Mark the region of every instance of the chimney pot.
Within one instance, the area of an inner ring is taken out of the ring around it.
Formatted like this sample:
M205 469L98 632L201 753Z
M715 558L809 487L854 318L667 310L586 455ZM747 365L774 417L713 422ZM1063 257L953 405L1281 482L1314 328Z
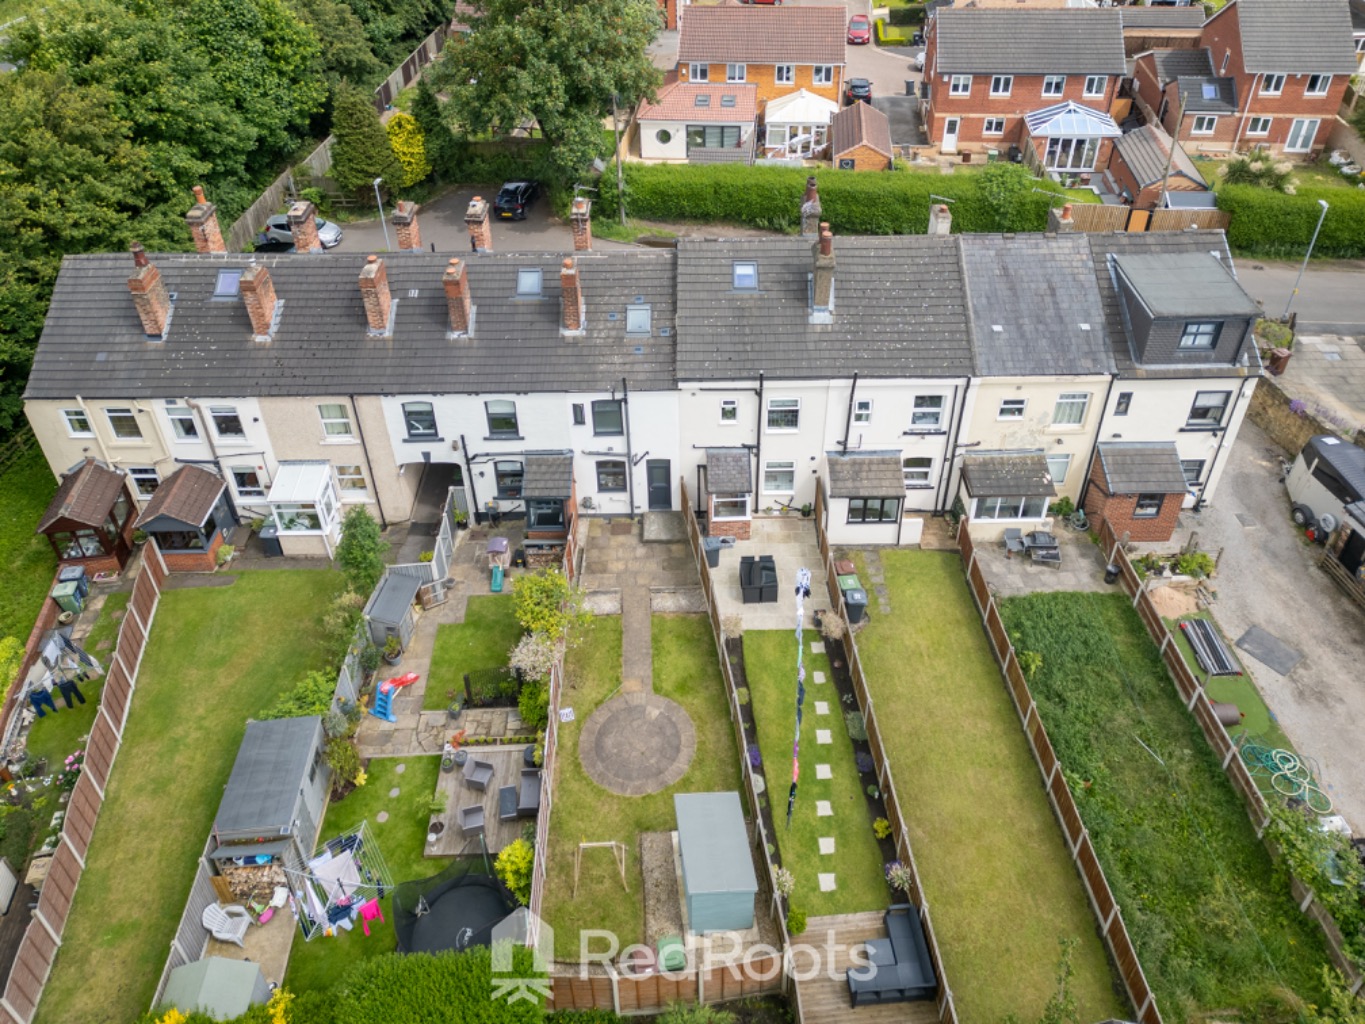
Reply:
M417 218L418 204L405 200L401 200L396 204L392 219L397 237L398 250L416 252L421 250L422 245Z
M833 291L836 260L832 250L833 235L827 223L821 223L818 243L813 246L814 262L812 281L812 307L810 321L814 323L832 323L834 300Z
M216 206L207 200L202 186L196 185L192 189L196 202L185 217L196 251L200 253L218 253L225 252L226 248L216 216Z
M574 335L584 332L585 304L581 286L581 281L573 258L565 258L562 263L561 275L562 333Z
M196 202L202 204L207 202L204 190L201 185L195 185L192 189Z
M367 258L366 263L359 276L359 285L369 331L374 334L388 334L392 302L384 262L372 253Z
M471 298L468 289L464 266L460 260L452 258L442 276L442 282L447 301L450 333L457 336L468 334L471 328L472 316Z
M304 200L293 203L287 213L288 222L296 251L300 253L319 253L323 251L316 225L316 209L311 201Z
M1072 213L1072 205L1068 203L1063 205L1060 210L1054 207L1049 209L1047 229L1048 233L1064 233L1076 231Z
M158 269L149 260L141 244L134 242L131 248L134 259L135 271L128 279L128 286L136 310L146 335L159 338L165 335L171 311L170 298Z
M591 202L585 197L575 197L571 209L571 226L575 251L590 251L592 240L590 214Z
M133 258L135 266L140 268L149 266L150 263L143 246L137 242L133 242L130 248Z
M813 176L808 176L805 193L800 210L802 236L817 236L822 208L818 193L818 186L817 179Z
M239 290L251 321L253 334L257 340L269 340L271 329L273 325L277 301L272 279L267 268L259 264L250 264L243 273L239 281Z

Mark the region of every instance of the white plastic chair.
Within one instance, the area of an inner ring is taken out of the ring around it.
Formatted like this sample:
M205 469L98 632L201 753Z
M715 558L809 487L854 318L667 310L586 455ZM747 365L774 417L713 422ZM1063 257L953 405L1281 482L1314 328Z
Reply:
M226 942L231 942L244 947L243 938L252 922L251 914L241 905L220 906L215 903L205 907L202 917L203 926L209 930L215 939Z

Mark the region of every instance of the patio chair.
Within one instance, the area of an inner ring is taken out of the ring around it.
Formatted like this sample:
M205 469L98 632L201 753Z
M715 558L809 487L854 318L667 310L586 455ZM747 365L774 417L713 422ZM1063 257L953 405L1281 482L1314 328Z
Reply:
M1022 554L1026 550L1021 528L1007 528L1004 533L1004 544L1007 557L1012 557L1013 554L1018 553Z
M458 814L462 834L467 837L483 834L485 825L485 815L482 805L474 805L467 807L461 808Z
M237 904L223 906L211 904L204 909L201 920L205 928L209 930L214 938L221 941L234 943L244 948L244 937L252 922L251 914L242 906Z
M486 793L488 783L492 780L494 773L494 764L470 757L466 762L463 769L463 776L465 783L469 788Z

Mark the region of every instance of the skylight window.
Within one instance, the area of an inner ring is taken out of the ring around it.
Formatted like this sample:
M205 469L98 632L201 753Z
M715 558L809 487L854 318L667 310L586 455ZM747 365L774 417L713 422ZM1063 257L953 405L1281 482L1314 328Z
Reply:
M757 264L753 262L734 262L732 266L732 288L739 290L756 290L758 286L757 279Z
M243 270L237 269L219 269L217 276L213 296L217 298L236 297L239 293L239 285Z
M711 97L706 94L697 94L694 99L694 103L696 107L709 107Z
M540 297L542 289L542 273L540 269L519 269L517 279L517 289L516 293L518 297Z
M1218 88L1216 84L1212 83L1202 83L1202 95L1205 100L1213 100L1218 98Z
M734 108L737 104L737 96L728 94L721 97L721 107Z

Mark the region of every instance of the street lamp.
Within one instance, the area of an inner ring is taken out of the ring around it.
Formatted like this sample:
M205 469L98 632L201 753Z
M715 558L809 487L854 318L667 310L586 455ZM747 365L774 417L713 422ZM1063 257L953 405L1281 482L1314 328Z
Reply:
M1321 213L1304 259L1299 271L1294 288L1286 304L1284 315L1284 319L1288 319L1293 300L1297 296L1300 284L1310 258L1323 222L1329 207L1328 202L1320 198L1318 202L1321 208Z
M379 187L383 180L382 177L376 177L373 181L373 185L381 223L385 240L385 247L386 251L391 251L391 246L387 230Z

